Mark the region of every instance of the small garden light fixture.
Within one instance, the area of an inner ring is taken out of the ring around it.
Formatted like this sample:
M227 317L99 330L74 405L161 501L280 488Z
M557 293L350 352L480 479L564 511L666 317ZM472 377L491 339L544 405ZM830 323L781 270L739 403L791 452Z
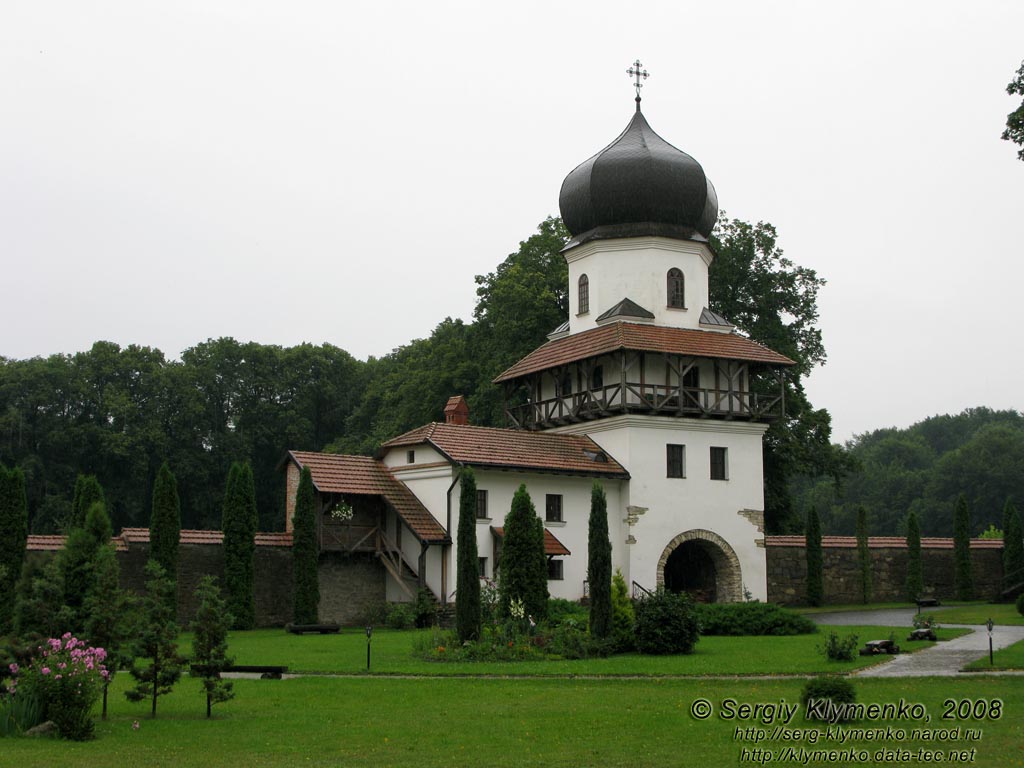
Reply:
M371 663L371 641L373 629L371 625L366 625L367 651L367 671L370 671Z
M986 623L987 628L988 632L989 646L990 656L990 666L994 666L993 647L993 642L992 635L994 623L990 617Z

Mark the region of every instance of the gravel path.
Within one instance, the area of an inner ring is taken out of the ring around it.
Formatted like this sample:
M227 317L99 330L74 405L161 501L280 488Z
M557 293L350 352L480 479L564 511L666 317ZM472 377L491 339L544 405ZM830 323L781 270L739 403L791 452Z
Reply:
M942 624L947 627L961 627L970 629L971 633L958 638L941 642L933 647L910 654L903 654L893 657L888 662L853 673L859 677L893 677L958 676L965 665L988 654L988 635L986 627L979 625ZM847 625L873 625L903 627L908 635L916 608L812 614L810 618L820 625L842 626ZM1024 639L1024 626L997 626L993 630L993 648L997 650ZM1024 673L1007 672L995 674L1019 675ZM929 613L940 612L939 608L927 610ZM903 642L902 633L897 633L899 642ZM860 638L864 641L883 638Z

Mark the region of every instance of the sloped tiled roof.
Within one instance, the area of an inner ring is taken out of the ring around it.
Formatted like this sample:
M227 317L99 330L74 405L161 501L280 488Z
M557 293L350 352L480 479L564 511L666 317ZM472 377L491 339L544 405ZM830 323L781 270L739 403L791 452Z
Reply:
M214 530L203 530L185 529L180 532L179 543L189 545L221 545L223 541L223 532ZM149 528L124 528L120 534L112 538L116 551L127 551L132 544L148 544L150 539ZM64 547L66 537L62 535L29 535L26 549L33 551L58 551ZM283 532L257 532L254 537L256 547L290 547L292 543L292 534Z
M806 543L804 535L778 535L765 537L765 545L769 547L804 547ZM891 537L868 537L868 544L870 548L893 548L902 549L907 547L905 537L895 536ZM857 539L853 536L822 536L822 544L823 548L857 548ZM921 538L921 546L925 549L954 549L954 543L952 538ZM1002 540L979 539L970 539L970 545L971 549L1001 549L1003 545Z
M430 443L453 462L475 466L540 471L620 478L628 477L626 470L589 437L580 435L555 434L464 425L442 424L435 422L413 430L384 443L381 450L394 447Z
M360 495L381 495L396 511L421 541L430 542L446 541L448 537L444 528L405 485L394 477L384 464L370 457L331 454L297 451L290 451L289 455L299 467L309 467L315 487L321 492Z
M550 556L568 556L572 554L546 527L544 530L544 537L545 555ZM504 535L503 527L499 527L491 526L492 533L498 538L502 539Z
M776 365L794 365L794 361L739 334L636 324L622 321L547 342L498 376L494 381L502 382L550 368L622 349L641 351L660 352L698 357L741 360Z
M630 299L626 297L596 318L597 322L616 317L628 317L648 319L654 320L655 315L651 312Z

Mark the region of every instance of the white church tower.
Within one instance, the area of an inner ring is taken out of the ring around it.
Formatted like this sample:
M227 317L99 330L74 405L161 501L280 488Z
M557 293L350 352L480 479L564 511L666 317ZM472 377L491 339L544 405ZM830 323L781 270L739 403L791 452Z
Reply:
M614 563L630 580L645 588L685 589L708 601L737 601L746 596L766 600L762 438L769 422L783 413L783 370L794 362L740 334L728 321L710 309L708 273L715 256L708 240L718 216L717 195L699 162L656 135L641 112L638 87L635 114L615 141L573 170L563 182L559 201L562 219L573 237L564 250L569 272L569 318L543 345L495 379L505 386L506 411L511 427L589 436L630 473L618 495L620 508L610 511Z

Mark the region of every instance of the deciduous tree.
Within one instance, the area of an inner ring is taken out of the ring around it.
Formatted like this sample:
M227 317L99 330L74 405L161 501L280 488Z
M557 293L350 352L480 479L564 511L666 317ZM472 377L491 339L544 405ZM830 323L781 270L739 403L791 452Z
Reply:
M0 596L0 636L10 630L13 624L13 608L14 602L10 597L21 574L25 557L28 529L28 516L24 474L20 468L8 469L0 463Z
M1007 116L1006 127L1001 138L1015 143L1021 147L1017 154L1019 160L1024 161L1024 100L1021 105ZM1024 60L1014 78L1007 86L1006 90L1009 95L1015 95L1024 96Z

